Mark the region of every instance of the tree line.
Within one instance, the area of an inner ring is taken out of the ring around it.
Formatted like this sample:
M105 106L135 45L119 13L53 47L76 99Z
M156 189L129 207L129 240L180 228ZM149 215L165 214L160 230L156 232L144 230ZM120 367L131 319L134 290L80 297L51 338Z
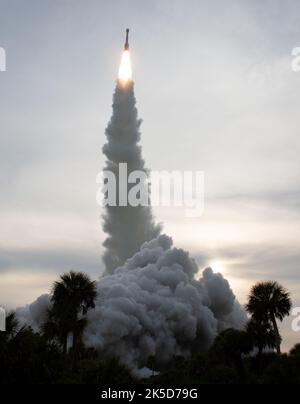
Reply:
M88 321L87 316L88 311L94 308L97 295L96 282L91 280L85 273L72 271L62 275L54 284L51 291L51 305L47 312L46 319L39 332L35 332L28 326L20 326L14 312L8 313L6 320L6 332L0 332L0 383L50 383L118 384L143 383L159 384L170 383L210 383L300 383L300 344L295 346L289 354L281 354L281 337L278 325L291 311L292 304L289 292L275 281L257 283L251 288L246 307L250 319L243 330L227 329L218 335L209 351L204 353L194 352L189 358L175 357L166 367L161 368L154 357L149 358L145 365L152 370L153 376L145 380L135 380L130 371L118 358L107 357L104 352L85 347L82 337Z

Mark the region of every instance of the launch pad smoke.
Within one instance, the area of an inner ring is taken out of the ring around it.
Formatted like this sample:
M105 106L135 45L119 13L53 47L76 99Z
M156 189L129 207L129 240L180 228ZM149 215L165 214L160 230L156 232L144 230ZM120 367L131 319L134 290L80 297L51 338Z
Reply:
M160 235L161 227L155 224L150 206L131 207L107 206L104 215L104 230L108 235L104 243L105 248L104 261L107 273L99 279L96 307L88 313L88 324L84 336L85 345L99 349L102 355L115 355L134 369L145 366L150 357L154 357L158 365L164 365L177 355L187 356L196 351L204 351L208 349L219 332L229 327L242 328L246 321L245 312L236 299L227 280L220 274L215 274L209 267L200 275L196 263L185 251L173 247L171 238L165 235ZM113 105L113 114L106 131L107 141L102 150L107 159L106 168L117 175L118 164L127 162L129 172L136 170L143 170L147 173L139 144L141 120L138 120L132 81L123 83L119 80L114 94ZM49 295L42 295L32 304L16 310L20 320L38 330L45 319L45 315L50 303Z
M216 274L208 267L198 281L195 277L199 271L196 264L186 251L172 247L172 238L162 235L157 238L144 244L139 251L122 266L116 269L114 274L103 276L98 283L98 298L95 309L90 311L88 315L89 323L84 336L85 344L98 348L105 355L117 356L125 363L134 368L145 366L149 357L154 357L159 365L167 364L175 355L188 356L194 351L204 351L208 349L219 332L227 328L242 328L246 321L245 312L236 299L227 280L220 274ZM29 306L18 310L18 316L37 330L45 317L46 310L50 303L48 295L43 295Z
M188 355L194 350L204 351L209 348L218 332L230 327L240 328L245 322L245 315L243 310L236 300L234 295L228 283L221 274L214 274L210 267L204 271L202 277L198 282L195 278L198 272L198 268L187 252L172 247L172 241L170 237L163 235L142 245L140 251L127 261L125 265L115 270L114 274L103 277L98 284L99 300L95 310L91 311L89 315L89 324L85 336L87 344L97 347L109 354L121 357L125 362L134 366L145 364L150 356L154 356L159 364L167 363L176 355Z

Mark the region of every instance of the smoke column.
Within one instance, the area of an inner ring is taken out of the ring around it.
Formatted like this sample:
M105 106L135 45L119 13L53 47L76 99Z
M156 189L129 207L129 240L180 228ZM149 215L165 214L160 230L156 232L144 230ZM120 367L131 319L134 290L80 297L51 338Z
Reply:
M113 99L113 114L106 130L107 141L103 148L103 152L107 159L105 169L114 173L117 179L117 190L118 188L118 172L120 163L127 163L128 167L128 175L133 171L138 170L142 170L146 173L145 163L142 157L142 151L139 142L141 137L140 132L141 121L138 117L134 92L134 86L132 80L125 83L119 79L117 83ZM158 236L160 232L160 226L154 224L151 208L146 206L139 206L135 207L127 206L106 206L104 216L103 214L104 223L103 228L108 235L103 244L106 249L103 258L107 273L112 273L115 268L123 264L125 260L137 252L142 244Z
M95 309L88 312L88 324L84 336L84 343L100 350L102 356L109 355L117 356L134 370L142 370L145 375L148 358L154 357L157 364L162 367L166 365L177 355L187 356L194 352L205 351L210 347L218 333L227 328L242 328L248 320L245 311L238 302L227 280L220 274L213 273L211 268L204 269L202 277L196 264L186 251L173 247L172 239L165 235L160 235L160 226L155 225L150 207L118 207L107 207L104 216L104 231L109 235L104 243L105 249L104 260L107 273L98 280L98 296ZM134 170L143 170L147 172L139 143L141 121L138 119L132 79L123 82L119 78L113 98L113 115L106 130L107 142L102 149L107 159L105 170L112 171L118 177L119 163L128 163L128 174ZM17 310L18 316L22 323L27 323L38 331L43 322L50 303L49 295L42 295L33 303ZM124 69L124 72L128 78L128 69ZM127 61L129 55L124 52Z

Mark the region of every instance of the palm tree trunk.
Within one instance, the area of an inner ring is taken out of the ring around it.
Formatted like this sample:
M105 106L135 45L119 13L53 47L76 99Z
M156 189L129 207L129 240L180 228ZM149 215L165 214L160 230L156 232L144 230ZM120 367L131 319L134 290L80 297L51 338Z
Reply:
M275 316L272 312L271 317L271 319L272 321L275 334L276 340L276 346L277 354L280 355L281 355L281 346L280 348L281 342L281 338L279 332L279 331L276 320Z

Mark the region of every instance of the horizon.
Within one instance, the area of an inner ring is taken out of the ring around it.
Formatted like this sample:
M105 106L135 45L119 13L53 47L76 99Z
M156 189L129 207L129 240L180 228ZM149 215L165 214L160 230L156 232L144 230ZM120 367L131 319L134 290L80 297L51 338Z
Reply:
M104 132L111 116L112 95L123 48L125 27L130 26L130 49L133 66L133 76L139 118L143 118L141 143L147 167L151 170L199 170L205 172L205 206L203 215L196 219L188 219L179 208L154 208L156 223L163 223L165 233L173 239L176 247L187 250L203 271L208 265L225 276L241 304L245 304L251 288L257 281L276 280L289 290L295 307L300 306L299 263L300 194L298 189L300 140L298 135L299 115L300 74L292 70L293 49L300 46L299 7L294 4L282 6L280 2L242 4L231 0L223 10L220 1L213 0L208 4L192 1L188 7L179 1L155 1L142 6L136 0L126 3L118 1L113 5L91 0L88 7L81 1L45 3L29 0L24 5L2 0L0 8L0 45L6 52L6 71L0 71L1 105L3 116L0 149L2 166L0 181L3 190L0 213L3 230L0 237L0 304L13 308L31 303L41 294L48 293L52 284L60 274L72 270L81 270L97 280L104 270L102 260L104 235L100 218L101 210L96 202L96 176L105 163L101 150L105 140ZM281 325L284 351L288 350L299 341L299 333L293 332L290 317Z

